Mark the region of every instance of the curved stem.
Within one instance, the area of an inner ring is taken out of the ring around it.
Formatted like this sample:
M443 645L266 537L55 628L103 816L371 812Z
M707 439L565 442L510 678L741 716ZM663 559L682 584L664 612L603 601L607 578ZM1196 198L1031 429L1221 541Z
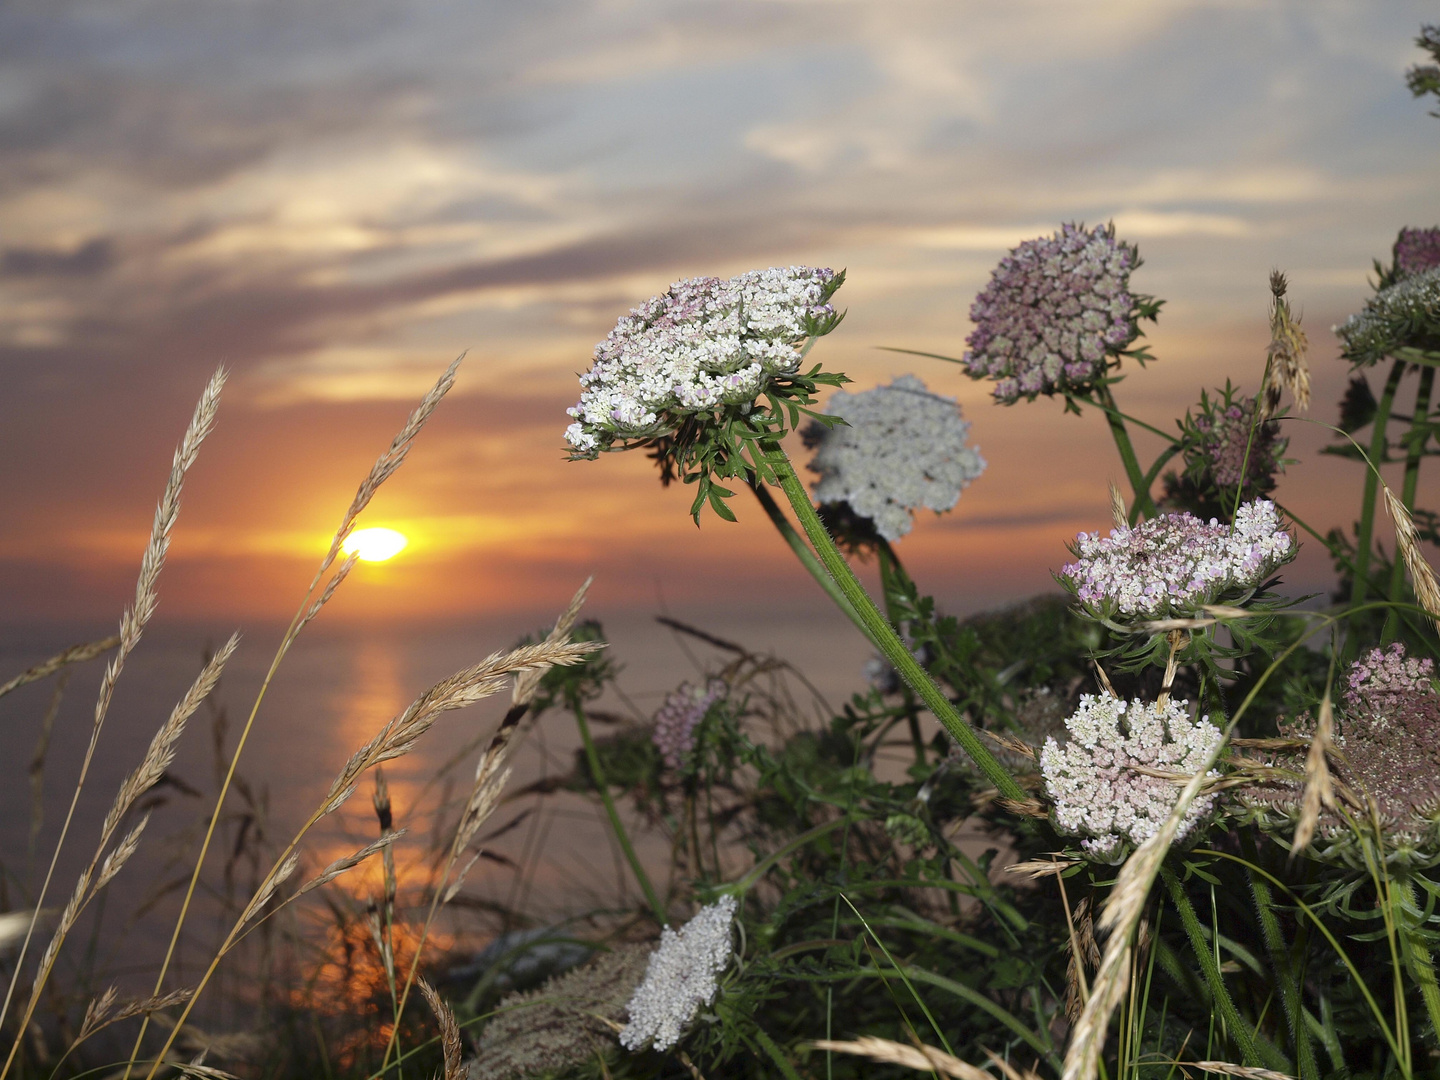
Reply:
M804 567L822 588L841 611L879 649L879 644L873 640L869 631L836 583L825 570L803 538L796 531L768 491L762 483L752 480L749 485L765 512Z
M1419 472L1425 446L1429 439L1429 408L1436 368L1427 366L1421 370L1409 431L1406 438L1407 450L1401 498L1406 509L1413 512L1418 484ZM1394 561L1388 595L1392 601L1400 601L1403 595L1405 576L1404 562L1397 552ZM1392 641L1398 631L1399 619L1398 612L1393 609L1386 618L1382 635L1382 646Z
M668 915L640 861L629 838L609 790L608 784L589 727L583 706L576 704L573 709L583 744L592 779L598 789L614 834L660 926L668 926Z
M1115 406L1115 401L1108 385L1102 385L1096 389L1096 396L1101 399L1093 403L1105 411L1109 427L1134 494L1134 504L1145 517L1152 517L1159 513L1151 497L1123 416Z
M886 614L892 625L899 627L901 622L897 615L892 599L897 587L908 579L897 555L888 541L881 536L876 548L881 577L882 597ZM923 767L927 762L927 755L919 720L917 704L910 686L902 686L905 715L916 759L916 764Z
M1389 416L1400 380L1406 369L1406 361L1396 360L1391 370L1372 422L1372 433L1369 457L1372 467L1367 472L1362 498L1361 515L1356 547L1355 576L1352 591L1352 604L1363 603L1368 591L1368 576L1379 482L1378 467L1384 461L1387 446L1386 433Z
M1026 798L1024 791L995 758L941 690L918 663L901 640L896 630L879 610L829 536L786 454L775 440L764 442L764 464L777 478L819 559L867 628L867 634L906 683L911 686L1003 797L1019 803Z

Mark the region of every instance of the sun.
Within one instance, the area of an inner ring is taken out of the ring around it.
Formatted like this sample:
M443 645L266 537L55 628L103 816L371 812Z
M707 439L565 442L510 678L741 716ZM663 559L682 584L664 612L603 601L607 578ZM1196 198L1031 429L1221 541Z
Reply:
M372 562L382 562L391 559L408 545L408 538L403 534L393 529L382 527L373 527L353 531L345 541L342 550L346 555L355 554L363 561Z

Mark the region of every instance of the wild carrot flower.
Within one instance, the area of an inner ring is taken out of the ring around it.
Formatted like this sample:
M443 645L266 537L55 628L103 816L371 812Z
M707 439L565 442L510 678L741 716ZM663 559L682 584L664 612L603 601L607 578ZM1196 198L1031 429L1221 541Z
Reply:
M705 907L678 931L664 927L660 944L650 957L645 977L628 1004L629 1022L618 1036L623 1047L635 1052L649 1044L662 1051L676 1044L699 1010L713 1000L718 988L717 978L729 963L733 948L732 929L738 901L732 896L724 896L715 904Z
M844 419L848 424L826 427L817 424L805 432L817 450L808 468L821 475L813 490L818 503L847 503L854 512L873 521L876 531L887 540L896 541L912 529L912 511L924 507L939 513L953 508L965 487L982 473L987 463L967 442L970 424L962 418L955 399L931 393L917 376L901 375L888 384L862 393L835 392L826 407L827 414Z
M1422 228L1402 228L1393 247L1395 274L1402 277L1440 268L1440 227Z
M1274 490L1276 472L1284 470L1282 455L1289 441L1280 437L1278 424L1271 421L1255 424L1258 399L1239 394L1229 384L1213 399L1203 390L1198 408L1180 423L1184 472L1166 476L1165 501L1175 508L1187 510L1203 518L1214 516L1226 520L1235 509L1237 488L1243 498L1253 499Z
M991 281L973 302L970 313L974 326L964 358L971 377L996 379L994 398L1009 405L1021 397L1082 390L1104 372L1107 354L1126 348L1138 335L1134 310L1138 299L1129 292L1129 274L1140 262L1135 248L1115 238L1113 225L1089 229L1069 223L1053 236L1026 241L1011 251L993 271Z
M1172 811L1180 790L1174 779L1187 779L1203 766L1223 735L1206 717L1191 720L1186 701L1149 702L1141 700L1127 701L1108 695L1082 695L1078 710L1065 723L1070 737L1064 745L1048 737L1040 754L1040 766L1054 826L1061 832L1083 837L1081 847L1097 861L1119 862L1130 848L1154 835ZM1193 803L1177 832L1177 842L1185 838L1214 808L1216 796L1204 794ZM1144 770L1173 774L1158 777Z
M723 679L710 679L703 688L685 682L667 696L662 706L655 716L652 739L669 768L678 768L686 755L694 749L695 730L713 705L725 697L729 688Z
M1361 310L1333 329L1342 341L1342 356L1356 366L1372 365L1406 346L1440 352L1440 267L1413 273L1378 291Z
M727 410L746 411L774 377L796 372L801 361L800 342L830 332L840 319L828 300L844 279L833 270L795 267L750 271L728 280L708 276L677 281L668 291L631 310L595 349L593 367L581 377L581 400L567 412L576 419L564 433L574 458L593 458L619 440L644 439L671 432L684 417Z
M1114 528L1108 537L1081 532L1071 549L1077 560L1063 567L1058 577L1092 617L1107 621L1195 614L1202 605L1244 600L1280 566L1294 557L1295 545L1272 501L1256 500L1242 505L1232 526L1213 519L1206 523L1188 513L1159 515L1132 528Z
M1321 809L1316 840L1306 851L1317 858L1361 868L1365 866L1357 828L1369 836L1377 822L1386 860L1402 866L1427 866L1440 860L1440 693L1435 689L1433 662L1406 656L1405 646L1395 642L1387 650L1373 649L1352 664L1345 673L1330 766L1340 798L1335 808ZM1304 751L1275 754L1269 763L1275 771L1264 783L1242 789L1241 800L1257 812L1262 827L1287 834L1293 828L1304 793ZM1316 725L1307 713L1292 722L1281 721L1282 734L1309 739Z

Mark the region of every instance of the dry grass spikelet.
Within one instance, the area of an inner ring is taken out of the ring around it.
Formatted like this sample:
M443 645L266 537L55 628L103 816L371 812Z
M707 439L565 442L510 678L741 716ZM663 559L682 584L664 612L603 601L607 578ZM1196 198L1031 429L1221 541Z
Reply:
M350 854L333 861L319 874L307 882L295 892L295 899L325 885L358 866L377 853L388 848L406 834L407 830L403 828L398 830L388 831L378 839Z
M1178 1063L1183 1070L1193 1069L1243 1078L1243 1080L1295 1080L1295 1078L1285 1073L1259 1067L1245 1066L1227 1062L1205 1060L1193 1062Z
M1277 271L1271 272L1270 281L1272 296L1270 310L1271 340L1267 350L1267 369L1266 392L1259 419L1262 423L1277 412L1281 390L1289 390L1298 410L1308 410L1310 395L1310 380L1305 355L1308 349L1308 341L1286 298L1287 284L1284 274Z
M1113 524L1116 529L1125 529L1129 527L1128 513L1123 496L1115 483L1111 481L1109 485L1110 504Z
M1328 685L1319 708L1316 726L1305 760L1305 782L1300 815L1294 832L1291 853L1292 858L1305 850L1313 839L1318 825L1321 808L1333 808L1335 804L1334 785L1328 762L1328 755L1333 745L1333 706Z
M961 1080L994 1080L993 1076L983 1069L958 1059L938 1048L922 1044L911 1046L872 1036L863 1036L852 1041L818 1040L811 1044L815 1049L847 1054L889 1064L893 1064L918 1071L936 1073ZM1028 1080L1035 1075L1027 1070L1023 1075L991 1053L1008 1080Z
M422 995L436 1017L440 1027L444 1063L443 1080L465 1080L468 1071L462 1063L462 1046L459 1028L453 1012L431 985L422 978L417 981Z
M122 638L117 634L94 642L72 646L19 674L0 686L0 698L24 685L47 677L63 667L91 659L117 646Z
M1436 629L1440 633L1440 589L1433 570L1421 555L1418 538L1410 512L1387 485L1382 484L1386 506L1395 528L1397 546L1411 577L1415 593L1420 605L1431 617Z

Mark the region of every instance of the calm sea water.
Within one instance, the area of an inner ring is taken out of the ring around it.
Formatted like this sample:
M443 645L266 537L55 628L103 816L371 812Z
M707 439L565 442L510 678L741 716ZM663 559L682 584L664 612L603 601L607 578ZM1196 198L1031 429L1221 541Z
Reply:
M217 841L209 854L200 902L182 943L180 976L207 957L220 936L226 892L238 895L309 815L349 755L429 685L553 619L540 613L484 623L406 628L313 624L287 658L259 711ZM151 822L141 849L66 947L72 972L97 971L97 982L148 993L147 976L168 938L221 774L279 638L281 627L251 626L209 707L192 719L167 783L154 791ZM440 941L482 942L498 929L492 905L520 908L536 925L633 900L636 890L596 807L579 796L562 793L511 798L490 819L487 858L476 865ZM31 902L55 844L88 739L102 659L70 669L42 769L34 767L41 721L56 691L53 677L0 699L0 842L5 908L20 908ZM46 903L59 908L96 843L101 822L124 776L138 763L151 736L230 628L156 622L126 665ZM509 702L503 694L469 709L444 715L412 755L386 767L396 826L411 830L396 848L402 881L422 882L440 826L453 821L454 801L466 794L479 749ZM774 614L672 612L715 635L787 659L835 706L862 686L860 671L871 650L844 618L820 608ZM612 639L621 692L596 707L646 717L677 684L715 670L731 657L722 651L658 625L650 613L592 611ZM574 768L578 738L568 714L548 713L515 754L511 793ZM377 883L374 864L344 880L327 902L313 894L273 929L319 940L332 933L339 911L360 920ZM368 778L355 797L306 841L304 874L378 835ZM0 631L0 682L69 645L113 632L102 625ZM661 878L668 870L668 846L642 831L641 852Z

